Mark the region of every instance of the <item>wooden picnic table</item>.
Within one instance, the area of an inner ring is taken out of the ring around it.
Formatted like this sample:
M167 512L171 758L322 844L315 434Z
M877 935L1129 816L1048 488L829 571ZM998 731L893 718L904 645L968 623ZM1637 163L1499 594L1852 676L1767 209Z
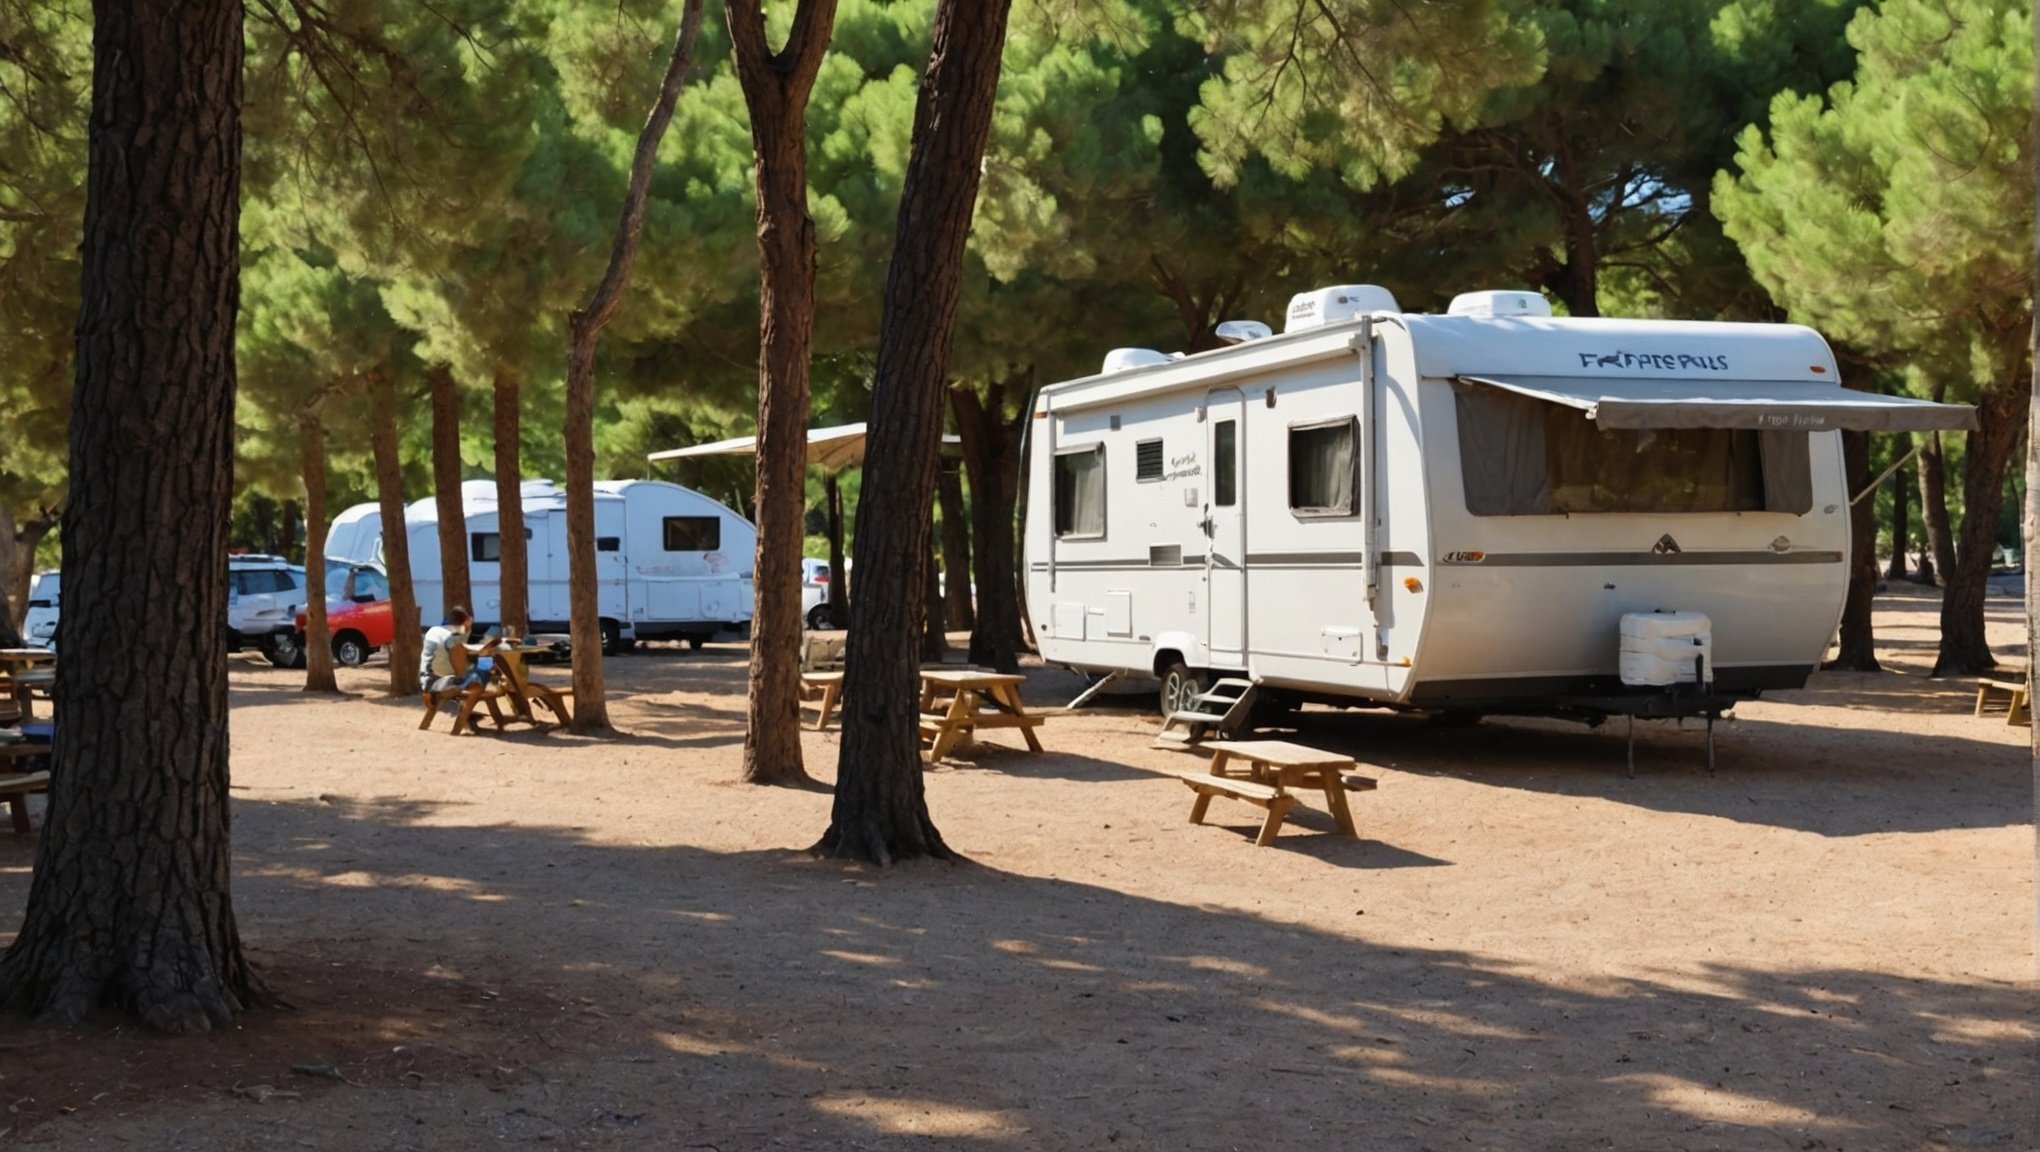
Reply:
M930 760L939 760L959 742L973 738L978 729L1019 728L1030 751L1037 753L1044 751L1034 731L1045 718L1027 713L1017 691L1025 677L965 668L925 668L920 672L922 687L920 701L922 739L931 740Z
M4 683L17 707L20 720L34 720L33 689L42 689L47 693L52 683L52 671L37 666L55 663L56 654L48 649L38 648L0 648L0 681Z
M1214 796L1223 795L1253 803L1268 810L1256 846L1271 844L1296 799L1288 789L1302 787L1321 789L1340 832L1355 839L1359 835L1345 796L1346 789L1371 790L1377 785L1373 779L1346 773L1357 766L1352 758L1284 741L1259 740L1255 741L1211 741L1202 746L1213 753L1207 775L1183 775L1183 781L1197 794L1190 816L1191 823L1202 823Z
M494 658L500 681L506 690L504 701L513 714L505 720L535 725L546 723L566 723L572 718L568 701L572 694L571 687L555 686L531 679L525 659L530 653L542 650L541 646L514 642L500 642L491 650L485 642L464 645L471 658L486 656ZM554 714L553 721L539 720L532 711L534 702Z

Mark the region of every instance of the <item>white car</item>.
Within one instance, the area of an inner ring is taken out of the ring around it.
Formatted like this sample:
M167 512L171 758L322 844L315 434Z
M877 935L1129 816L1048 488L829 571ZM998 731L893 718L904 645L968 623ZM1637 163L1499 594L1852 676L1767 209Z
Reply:
M830 572L828 560L805 557L802 562L802 609L804 622L808 629L817 631L836 629L846 623L835 620L835 611L828 599Z
M304 606L306 581L303 568L274 555L239 555L229 557L228 620L229 650L255 646L279 666L290 667L296 660L295 617Z
M37 574L32 584L21 631L24 640L28 645L55 650L55 633L58 619L59 573L53 570Z

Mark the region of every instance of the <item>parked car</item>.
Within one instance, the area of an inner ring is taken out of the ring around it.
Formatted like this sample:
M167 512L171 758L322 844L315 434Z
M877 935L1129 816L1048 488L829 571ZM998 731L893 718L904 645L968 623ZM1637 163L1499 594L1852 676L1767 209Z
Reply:
M811 630L831 630L844 624L835 619L835 610L829 602L830 567L827 560L804 557L802 564L802 611L806 627Z
M228 647L230 651L253 647L263 652L275 664L289 667L294 657L295 616L304 603L307 581L302 566L291 564L280 556L256 554L229 556L228 617Z
M395 635L388 580L380 567L363 563L328 561L326 582L327 622L334 657L337 663L354 668L364 664L374 652L389 645ZM294 620L296 659L291 667L303 667L307 613L301 609Z
M56 647L55 633L58 620L59 573L53 570L37 574L33 580L21 631L24 641L31 646L47 648L54 651Z

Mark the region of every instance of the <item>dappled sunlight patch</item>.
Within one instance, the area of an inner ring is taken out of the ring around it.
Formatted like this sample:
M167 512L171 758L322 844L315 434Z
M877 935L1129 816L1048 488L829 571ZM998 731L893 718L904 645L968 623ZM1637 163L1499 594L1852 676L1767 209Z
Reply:
M1631 1084L1643 1088L1655 1105L1707 1122L1744 1126L1774 1128L1782 1125L1836 1127L1846 1126L1835 1118L1780 1102L1698 1084L1672 1076L1656 1073L1639 1073L1609 1078L1611 1082Z
M1271 974L1266 967L1229 957L1204 955L1165 958L1193 970L1222 973L1260 980L1269 979Z
M1969 1016L1954 1016L1931 1012L1921 1012L1919 1017L1931 1023L1930 1037L1938 1042L1968 1044L1999 1044L2012 1039L2033 1040L2035 1031L2028 1021L1994 1019Z
M868 1097L820 1097L809 1102L818 1111L838 1118L860 1122L881 1133L946 1138L1014 1138L1026 1130L1004 1111L965 1107L949 1102L903 1098L875 1099Z
M314 885L359 890L412 889L445 893L484 903L508 903L510 896L489 890L477 882L460 878L420 873L386 874L355 870L328 875L304 868L270 866L265 868L243 870L247 874L271 878L287 879Z
M690 919L713 923L733 922L735 918L727 913L702 910L680 909L669 909L666 914L678 918Z
M1367 1026L1363 1020L1354 1017L1333 1013L1283 1000L1261 996L1254 1001L1256 1007L1267 1012L1288 1017L1340 1032L1355 1033L1365 1032Z
M705 1038L674 1032L658 1032L653 1035L656 1042L677 1054L700 1057L717 1057L741 1051L726 1044Z
M832 949L822 949L820 955L850 963L872 966L898 966L901 962L898 958L871 953L863 953Z

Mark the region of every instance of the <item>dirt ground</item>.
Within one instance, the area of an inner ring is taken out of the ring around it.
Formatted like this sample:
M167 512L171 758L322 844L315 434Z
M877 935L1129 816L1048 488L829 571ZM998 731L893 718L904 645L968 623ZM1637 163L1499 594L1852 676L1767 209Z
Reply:
M416 729L416 704L375 699L381 667L343 673L346 698L306 698L296 676L238 658L233 674L236 907L256 964L293 1010L262 1011L211 1037L156 1038L110 1018L69 1033L9 1020L0 1030L0 1145L174 1149L463 1149L467 1148L912 1149L943 1142L981 1149L1884 1149L2040 1147L2040 1062L2036 1062L2034 841L2028 730L1971 716L1971 689L1930 679L1935 603L1910 588L1880 599L1881 674L1820 674L1808 690L1749 705L1719 731L1719 771L1708 776L1699 731L1643 726L1637 779L1624 777L1622 728L1493 721L1461 729L1379 714L1310 711L1304 740L1371 762L1380 790L1352 797L1364 839L1348 840L1308 801L1270 849L1252 846L1259 810L1221 800L1204 828L1186 823L1191 794L1166 774L1198 762L1147 746L1156 724L1141 696L1050 720L1041 757L999 732L929 772L932 815L970 864L858 868L803 855L827 823L827 794L739 785L744 650L661 648L609 661L613 714L628 736L600 742L544 732L458 739ZM32 838L0 834L0 925L18 925L33 858ZM1052 709L1077 691L1068 673L1032 668L1029 705ZM2006 657L2024 655L2016 600L1992 600L1992 634ZM832 778L838 735L805 735L809 771Z

